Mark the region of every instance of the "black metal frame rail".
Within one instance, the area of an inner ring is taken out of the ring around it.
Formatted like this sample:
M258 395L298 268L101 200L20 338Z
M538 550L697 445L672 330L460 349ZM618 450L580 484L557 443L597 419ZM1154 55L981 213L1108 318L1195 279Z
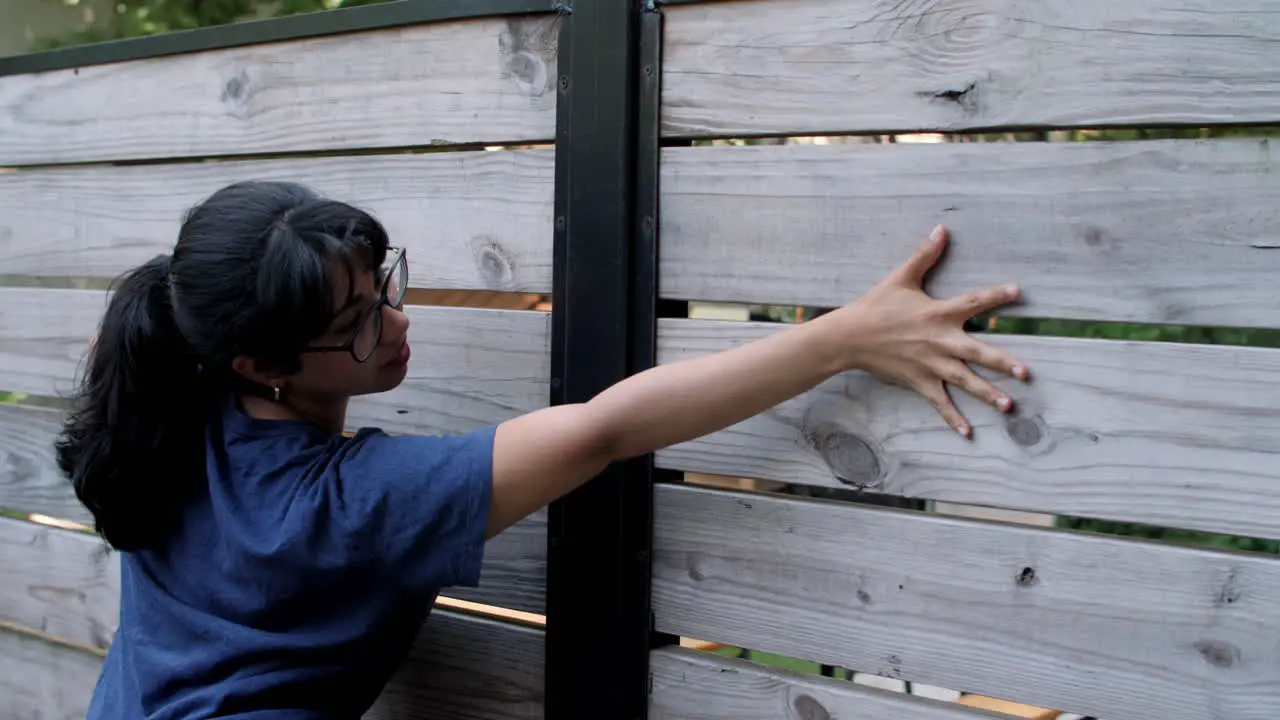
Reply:
M415 24L496 16L570 12L569 0L390 0L379 4L315 12L278 18L237 22L230 24L106 42L0 58L0 76L64 69L266 43L270 43Z

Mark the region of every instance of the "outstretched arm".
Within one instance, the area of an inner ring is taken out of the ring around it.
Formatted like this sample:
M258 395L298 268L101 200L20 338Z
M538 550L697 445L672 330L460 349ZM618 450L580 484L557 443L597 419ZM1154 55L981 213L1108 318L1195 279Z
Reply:
M744 346L691 360L656 367L619 382L586 403L553 407L525 415L500 425L495 438L493 493L488 530L490 537L599 474L608 464L712 433L753 416L806 391L840 372L858 369L922 393L956 431L968 437L969 427L947 394L944 382L962 389L1004 411L1011 407L1011 400L965 364L972 363L1025 379L1028 371L1014 358L965 334L962 326L968 318L1016 299L1016 286L996 286L942 301L931 298L922 289L923 280L945 249L948 234L939 227L911 258L853 304Z

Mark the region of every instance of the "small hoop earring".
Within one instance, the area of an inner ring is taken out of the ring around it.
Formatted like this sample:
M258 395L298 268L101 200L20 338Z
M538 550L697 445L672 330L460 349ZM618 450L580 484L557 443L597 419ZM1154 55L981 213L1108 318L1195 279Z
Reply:
M281 390L280 386L273 386L274 398L274 402L279 403L280 401L280 396Z

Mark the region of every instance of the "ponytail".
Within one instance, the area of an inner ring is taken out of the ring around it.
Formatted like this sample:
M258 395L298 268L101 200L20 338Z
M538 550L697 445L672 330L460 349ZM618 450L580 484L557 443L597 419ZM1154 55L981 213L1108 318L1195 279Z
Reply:
M325 199L302 185L283 182L247 181L226 186L192 209L184 218L172 255L158 256L124 276L109 303L72 410L55 445L58 464L93 517L97 531L117 550L127 551L158 546L180 525L188 498L205 484L205 430L221 401L236 393L263 391L232 368L236 358L251 358L259 370L285 376L299 372L304 347L330 327L336 303L333 269L343 268L353 277L353 262L373 271L384 258L389 238L375 218L350 205Z
M55 446L59 467L70 480L78 498L94 517L96 529L114 549L125 551L141 549L163 540L179 524L187 493L202 482L205 475L203 445L209 401L195 357L175 323L170 284L170 257L162 254L127 274L110 300L73 407Z

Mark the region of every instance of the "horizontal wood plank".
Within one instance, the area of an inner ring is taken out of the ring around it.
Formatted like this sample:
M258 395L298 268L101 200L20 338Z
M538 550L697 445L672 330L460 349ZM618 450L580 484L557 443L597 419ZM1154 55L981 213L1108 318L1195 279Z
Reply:
M466 615L436 608L422 631L415 646L367 718L540 718L542 690L542 630ZM11 581L0 584L0 621L7 625L28 628L67 644L102 650L109 648L118 622L120 581L118 555L108 552L102 540L85 534L0 517L0 565L10 571ZM94 685L79 675L66 677L63 686L51 685L53 676L45 677L52 663L71 663L72 669L82 669L83 661L67 660L66 651L84 655L97 664L101 659L91 654L21 637L17 642L4 636L11 634L0 628L0 664L22 651L33 678L32 692L51 709L50 692L57 692L75 715L91 693ZM8 673L0 673L0 691L3 687Z
M75 496L71 485L59 471L54 454L54 442L61 429L63 414L57 410L0 403L0 507L48 516L90 525L92 518Z
M432 614L416 645L373 707L364 717L368 720L538 720L543 719L544 679L544 630L436 609Z
M9 518L0 518L0 565L6 568L6 582L0 584L0 620L35 630L68 643L103 650L109 647L118 625L120 582L119 558L100 538L87 534Z
M11 275L113 278L159 254L172 252L185 212L224 186L247 179L302 182L327 196L368 210L384 224L394 244L407 248L411 286L447 289L482 289L521 292L551 292L554 150L525 150L184 163L155 165L48 168L0 174L0 273Z
M929 279L929 292L949 296L999 282L1018 281L1025 292L1019 304L1001 309L1002 314L1220 326L1280 326L1280 310L1273 301L1275 276L1280 275L1280 209L1270 199L1280 166L1263 139L1094 143L993 143L671 148L663 153L661 293L683 299L837 307L855 299L906 259L935 223L947 224L954 237L946 257Z
M0 627L0 717L18 720L82 720L87 716L90 700L100 672L102 660L98 655L44 640L28 634L8 630Z
M1280 67L1271 61L1280 38L1280 17L1269 0L1217 0L1209 6L1198 0L1134 0L1121 6L1101 0L1065 4L991 0L976 3L960 0L748 0L666 8L664 37L662 127L666 135L688 137L782 134L800 135L844 131L951 131L1011 127L1258 123L1280 121Z
M348 427L376 426L388 431L425 433L464 432L501 422L548 405L550 370L550 312L407 306L406 311L411 321L409 335L413 353L407 378L399 388L381 395L352 398L348 416Z
M986 720L1009 719L1006 715L964 708L951 703L921 698L906 694L873 689L845 681L815 676L787 670L768 668L749 662L682 648L665 648L651 653L652 690L648 716L652 720L758 720L839 718L843 720Z
M1259 537L1280 537L1280 449L1274 440L1280 432L1280 351L1274 349L990 335L983 337L1026 361L1033 379L1026 384L981 370L1015 400L1015 412L1007 416L957 390L951 394L975 430L969 441L954 433L922 397L859 372L838 375L811 391L723 431L659 451L656 462L663 468L812 485L862 488L881 493L975 505L1122 520ZM787 325L670 319L659 322L658 360L670 363L735 347L785 329Z
M556 97L558 16L523 16L416 25L13 76L0 77L0 165L16 165L447 144L545 141L554 137Z
M1221 552L831 502L792 499L680 486L660 486L656 493L653 602L658 630L1088 715L1143 720L1263 720L1280 702L1280 558Z

